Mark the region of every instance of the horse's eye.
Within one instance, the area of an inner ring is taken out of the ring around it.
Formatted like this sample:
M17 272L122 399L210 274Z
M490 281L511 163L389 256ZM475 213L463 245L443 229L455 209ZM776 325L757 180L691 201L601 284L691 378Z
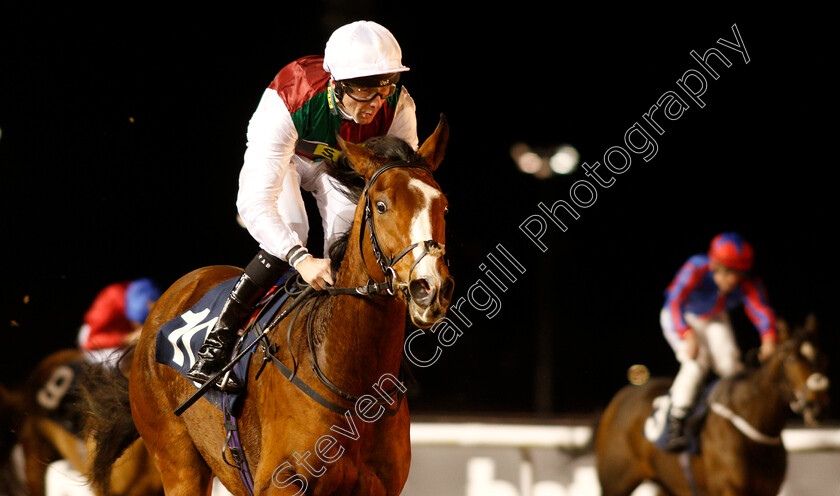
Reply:
M376 204L376 209L378 213L382 214L386 212L388 208L386 204L382 201L377 201Z
M443 215L446 216L448 214L449 210L448 206L447 205L444 209Z

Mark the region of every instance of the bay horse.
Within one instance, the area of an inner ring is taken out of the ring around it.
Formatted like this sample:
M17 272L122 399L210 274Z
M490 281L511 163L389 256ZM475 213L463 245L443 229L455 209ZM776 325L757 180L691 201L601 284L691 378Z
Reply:
M667 453L649 442L643 431L654 408L655 399L667 393L671 381L663 378L653 379L641 386L629 385L619 391L605 410L597 431L595 443L597 471L604 496L627 496L646 479L657 483L665 494L683 496L702 495L725 496L739 495L762 496L777 495L784 480L787 463L787 453L780 436L792 410L803 416L806 424L814 423L828 404L828 379L824 374L825 360L814 341L813 318L804 328L789 336L785 325L780 325L780 340L774 355L740 375L720 380L712 389L706 403L710 409L699 433L700 453Z
M450 131L443 114L434 132L416 151L402 141L391 147L338 142L344 156L362 187L340 265L332 255L335 286L300 303L298 316L284 320L268 334L272 359L294 370L300 388L271 366L260 371L261 352L253 353L237 423L242 447L249 467L252 490L223 456L225 437L222 411L202 397L178 417L172 412L196 392L195 385L171 368L155 362L155 341L158 328L192 307L210 288L240 275L242 270L228 265L199 268L178 280L159 298L144 325L136 350L128 387L131 417L101 415L101 439L111 441L98 443L96 483L104 481L108 464L124 445L140 434L156 462L168 496L209 496L214 474L235 496L253 495L399 495L407 479L410 461L409 410L399 377L405 336L406 312L417 327L429 328L447 312L454 285L444 255L446 198L432 176L443 158ZM307 388L333 406L329 409L303 391Z
M63 349L51 353L38 364L20 388L15 390L14 412L17 420L14 425L15 441L22 447L25 483L29 496L44 496L46 492L46 476L48 465L58 460L66 460L73 469L82 474L89 471L92 459L89 455L89 440L84 432L84 419L77 406L79 380L88 369L83 352L77 349ZM163 494L159 475L140 439L129 447L115 464L110 476L110 496L150 496ZM102 491L94 491L97 496L106 496ZM120 372L128 375L126 366ZM96 383L96 379L90 377L89 382ZM101 388L108 384L99 384Z

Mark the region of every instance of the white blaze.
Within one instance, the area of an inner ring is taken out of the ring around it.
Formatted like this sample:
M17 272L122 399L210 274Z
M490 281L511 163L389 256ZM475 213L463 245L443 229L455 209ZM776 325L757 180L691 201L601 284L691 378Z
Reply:
M424 247L422 243L427 240L432 240L431 209L432 202L441 195L440 191L424 182L417 179L411 179L408 184L408 187L419 191L423 198L414 214L410 231L410 244L420 243L413 251L415 261L422 254ZM436 257L425 256L418 264L415 268L414 275L436 276L435 267Z

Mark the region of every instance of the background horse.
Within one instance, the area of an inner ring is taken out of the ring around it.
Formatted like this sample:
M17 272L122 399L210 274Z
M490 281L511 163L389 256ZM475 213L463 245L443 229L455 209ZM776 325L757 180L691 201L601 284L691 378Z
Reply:
M297 379L328 401L332 409L316 402L270 365L258 376L262 352L252 355L246 395L242 398L238 429L252 478L254 494L293 495L398 495L407 479L410 459L409 412L399 380L407 312L416 326L428 328L445 314L454 286L444 259L446 199L431 175L443 158L449 129L442 115L439 125L417 152L403 142L384 139L368 147L340 142L344 155L366 187L360 192L353 228L340 246L346 250L342 258L330 253L334 264L341 258L335 277L335 288L350 288L377 293L373 295L319 293L302 303L300 315L284 320L269 336L276 359L297 372ZM148 317L137 347L129 387L132 427L112 411L100 416L97 462L102 470L94 473L96 483L103 483L110 459L139 432L159 467L168 496L209 495L214 473L235 496L249 494L236 469L222 458L225 435L222 412L203 398L177 417L172 412L195 392L195 386L170 367L155 362L155 341L158 328L192 307L210 288L242 274L239 268L216 266L199 269L181 278L162 295Z
M30 496L43 496L46 491L46 476L48 465L58 460L66 460L73 469L82 474L86 473L92 460L87 456L88 450L83 432L83 421L74 403L78 399L77 380L85 367L85 360L82 352L74 348L54 352L41 361L19 390L4 393L6 397L13 397L10 408L14 438L2 441L4 454L8 456L7 446L16 442L22 447L25 485ZM158 473L142 443L138 439L117 462L111 475L111 496L150 496L162 493L162 487Z
M655 481L669 495L777 495L783 482L787 464L787 455L780 436L792 409L810 423L818 417L828 402L828 380L824 374L825 362L814 342L812 329L807 328L788 338L786 328L780 325L780 342L774 355L759 366L739 376L721 380L713 389L707 402L711 409L699 434L701 454L667 453L650 443L644 435L645 424L652 412L654 399L668 392L671 380L654 379L641 386L627 386L618 392L605 411L598 429L595 443L597 467L603 496L627 496L645 480ZM690 470L692 482L688 480L686 470Z

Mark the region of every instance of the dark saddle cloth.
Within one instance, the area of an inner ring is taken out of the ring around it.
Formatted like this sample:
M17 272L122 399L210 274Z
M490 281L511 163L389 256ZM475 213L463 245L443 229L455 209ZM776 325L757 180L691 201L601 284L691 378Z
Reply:
M219 284L206 293L198 302L185 312L169 321L159 329L156 339L155 357L157 362L171 367L186 377L187 372L195 362L197 353L205 338L217 320L228 297L238 279L236 277ZM274 295L262 306L257 309L259 316L256 322L261 329L265 328L287 299L289 295L282 289L270 292ZM221 411L226 398L227 409L232 407L243 393L236 394L224 393L214 388L209 388L203 396ZM233 367L232 372L242 383L246 384L251 355L257 347L256 346ZM256 324L252 324L242 345L243 349L259 337L259 333L254 330ZM281 289L295 274L295 270L289 270L275 285ZM190 380L198 388L202 385Z

